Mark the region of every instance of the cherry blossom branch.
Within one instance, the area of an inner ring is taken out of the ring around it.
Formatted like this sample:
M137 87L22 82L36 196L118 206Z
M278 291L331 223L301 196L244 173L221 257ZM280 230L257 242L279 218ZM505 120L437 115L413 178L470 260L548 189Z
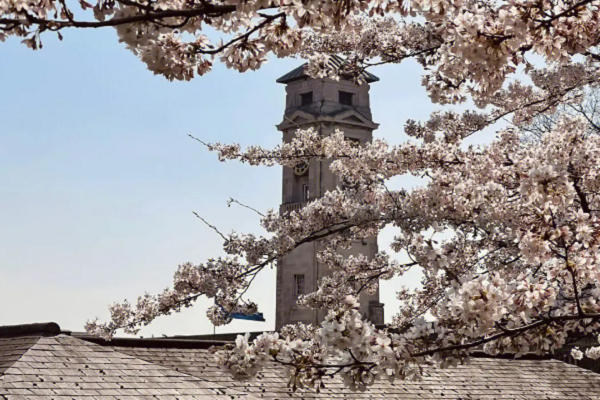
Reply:
M203 54L217 54L228 48L238 42L246 40L254 33L269 24L276 20L281 18L285 19L286 14L283 12L272 15L261 15L264 19L253 27L243 34L237 36L233 39L226 43L214 49L209 50L205 50L199 49L197 51Z
M518 328L510 329L503 329L503 331L494 335L472 342L466 344L454 345L424 351L413 354L414 357L420 357L433 355L437 353L444 352L468 349L478 347L489 342L494 341L507 336L514 336L545 325L555 322L559 322L579 320L600 320L600 314L582 314L576 315L554 317L548 317L527 325Z
M204 16L219 16L231 13L235 11L236 7L231 5L217 5L208 3L204 4L202 8L198 8L175 10L177 9L159 11L119 18L115 18L104 21L86 21L64 20L52 20L39 18L29 14L26 15L26 20L11 18L0 18L0 25L22 25L34 23L54 29L73 28L91 28L114 27L122 25L145 22L154 22L169 18L179 18L177 17L190 18Z
M585 11L584 6L595 1L596 0L582 0L569 7L565 10L555 15L550 16L547 20L539 21L544 26L550 27L552 22L565 16L568 16L574 14L574 11Z
M545 318L527 325L511 329L501 328L501 332L467 343L440 347L432 349L411 353L412 358L432 356L442 353L454 352L462 350L468 350L478 348L487 343L498 340L505 337L513 337L534 329L557 322L580 320L588 320L595 321L600 320L600 314L584 314L580 315L573 315L550 317ZM328 375L334 375L341 372L344 368L353 368L359 366L375 366L376 362L362 361L355 357L351 350L347 349L352 361L347 363L328 364L314 363L303 367L295 362L279 359L276 355L272 356L274 361L280 364L292 367L298 370L314 368L321 369L337 369L338 371Z

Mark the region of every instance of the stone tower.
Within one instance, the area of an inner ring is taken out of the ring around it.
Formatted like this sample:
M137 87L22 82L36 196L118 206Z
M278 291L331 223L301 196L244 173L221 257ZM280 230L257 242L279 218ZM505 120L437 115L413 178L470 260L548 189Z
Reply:
M286 107L283 120L277 127L283 134L283 142L289 142L293 138L297 129L312 127L323 135L331 134L336 128L342 130L348 139L363 144L372 140L372 133L378 126L372 119L369 97L369 84L380 80L370 73L364 72L365 83L359 86L350 80L312 79L305 74L306 63L276 80L286 86ZM326 310L314 310L299 308L296 304L298 295L316 290L319 279L328 274L327 267L316 262L316 254L319 249L319 243L307 243L294 250L291 254L279 260L277 269L276 308L276 331L286 324L298 322L317 324L324 318ZM326 191L334 190L341 182L329 169L330 161L311 160L310 164L298 166L294 168L283 167L283 176L281 213L302 208L308 202L324 195ZM383 306L379 301L379 293L372 295L363 294L360 299L362 313L375 324L383 324ZM372 257L378 252L377 238L373 237L354 244L351 249L344 251L344 255L363 254ZM343 62L341 58L334 56L328 61L338 67Z

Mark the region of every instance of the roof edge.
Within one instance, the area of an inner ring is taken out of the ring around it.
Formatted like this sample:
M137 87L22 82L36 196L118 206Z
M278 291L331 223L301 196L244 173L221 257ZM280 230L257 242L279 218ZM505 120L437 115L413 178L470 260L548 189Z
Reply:
M167 348L190 349L208 349L214 346L223 346L230 343L229 341L211 340L196 340L157 338L112 338L110 341L93 335L77 334L71 334L75 338L103 346L112 347L120 347Z
M514 353L506 353L495 355L488 354L481 350L474 350L470 355L471 357L476 358L504 359L529 360L550 360L561 361L554 358L552 354L547 354L541 355L533 353L526 353L522 355L518 356Z
M115 338L108 340L96 336L79 333L81 334L72 334L73 337L103 346L129 347L164 348L191 349L208 349L214 346L223 346L232 343L238 335L242 335L245 333L228 333L212 335L197 335L161 338ZM505 354L493 355L487 354L481 350L476 350L470 354L472 358L508 359L535 360L557 360L550 354L539 355L531 353L524 354L518 357L514 354L509 353ZM249 332L251 341L264 331L256 331L254 332ZM208 339L214 335L215 339Z
M310 79L310 77L302 72L299 72L300 75L292 77L287 77L287 75L292 73L296 70L292 70L291 72L275 80L276 83L283 84L288 84L297 80ZM380 81L380 78L368 72L365 73L369 76L365 78L365 82L368 84L374 83ZM352 81L352 76L344 74L340 76L343 78L349 78L344 80ZM307 64L303 64L300 68L304 67Z
M62 333L60 326L54 322L49 322L45 323L39 323L15 325L0 326L0 337L3 338L10 337L33 336L56 336Z
M169 337L169 339L180 340L188 340L215 341L227 343L231 343L235 341L238 336L243 336L247 334L249 335L249 340L253 340L260 335L264 333L273 333L273 331L250 331L246 332L237 332L221 333L211 334L189 335L177 335Z

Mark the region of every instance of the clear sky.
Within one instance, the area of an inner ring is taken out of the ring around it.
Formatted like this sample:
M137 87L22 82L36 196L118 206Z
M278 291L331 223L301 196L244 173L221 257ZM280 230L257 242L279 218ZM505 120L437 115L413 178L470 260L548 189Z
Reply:
M64 329L81 330L88 317L108 317L107 306L112 302L135 298L146 291L156 293L170 284L177 264L188 261L197 263L222 254L220 238L192 215L194 210L224 231L259 232L256 215L240 207L226 207L230 196L261 210L278 207L281 197L280 168L249 167L236 163L223 163L186 135L191 134L204 140L275 146L282 138L274 126L281 121L284 109L284 87L274 81L303 61L271 59L260 71L241 74L218 65L213 72L189 82L170 82L147 71L145 65L119 43L113 29L92 31L68 31L62 43L47 35L43 50L34 52L12 39L0 45L0 325L55 321ZM408 118L425 120L433 108L420 84L421 69L410 61L404 65L379 67L371 70L382 79L371 87L371 104L375 122L382 124L376 134L395 144L406 139L402 127ZM208 301L203 301L177 316L163 317L141 332L142 336L212 333L212 327L204 315ZM235 321L231 325L217 328L217 332L274 329L274 271L269 270L258 279L250 294L265 314L267 323ZM392 316L395 304L394 288L401 284L414 285L419 279L415 274L403 282L384 282L381 297L386 306L386 320ZM389 231L379 239L383 249L394 233ZM416 183L411 179L395 183L404 186Z

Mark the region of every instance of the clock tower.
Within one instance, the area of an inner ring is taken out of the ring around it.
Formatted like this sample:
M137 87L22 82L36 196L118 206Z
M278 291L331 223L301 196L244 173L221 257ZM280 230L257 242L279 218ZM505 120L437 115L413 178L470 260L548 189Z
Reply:
M366 82L358 86L352 80L342 78L338 81L326 78L322 79L312 79L305 73L306 63L281 77L276 81L286 85L286 106L283 120L277 127L282 133L284 142L291 141L297 129L313 128L323 135L328 135L337 129L343 131L347 138L360 144L372 141L372 133L379 126L372 121L369 97L369 85L380 79L365 71L363 77ZM297 307L296 302L299 295L309 293L316 290L320 279L328 274L328 268L317 262L316 255L319 250L319 242L305 243L278 261L277 270L276 305L276 330L287 324L298 322L317 324L321 322L328 310L314 310ZM309 164L299 165L294 168L283 167L282 203L280 207L280 214L300 209L309 202L322 196L328 191L334 190L341 184L338 177L329 170L330 160L311 160ZM365 317L375 324L383 324L383 305L379 301L379 292L372 295L362 294L360 298L361 311ZM378 249L376 236L356 243L349 249L343 251L343 255L360 254L372 257L377 253ZM332 56L329 60L332 66L339 67L344 61L340 57Z

